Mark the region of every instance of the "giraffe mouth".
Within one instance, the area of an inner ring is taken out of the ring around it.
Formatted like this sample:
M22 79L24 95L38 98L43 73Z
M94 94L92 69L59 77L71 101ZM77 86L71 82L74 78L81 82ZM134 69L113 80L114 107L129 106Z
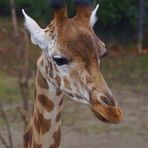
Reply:
M110 105L105 105L101 103L97 100L92 100L90 101L91 109L92 111L97 118L104 122L109 123L113 123L115 124L120 122L121 120L122 122L123 117L123 113L122 109L118 106L117 105L113 105L109 104Z

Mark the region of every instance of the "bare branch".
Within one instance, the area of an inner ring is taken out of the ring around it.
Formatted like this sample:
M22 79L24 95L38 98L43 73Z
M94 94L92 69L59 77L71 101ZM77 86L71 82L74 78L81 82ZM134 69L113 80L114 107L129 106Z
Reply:
M23 107L27 112L28 108L29 92L29 85L28 83L30 75L29 66L29 58L28 53L29 45L28 36L27 32L23 29L23 35L24 35L22 43L21 42L22 46L20 47L18 47L17 54L19 66L18 71L18 81L21 91L22 99L23 103Z
M28 124L29 118L28 112L20 107L18 106L16 109L20 112L21 116L22 119L25 125L25 130Z
M10 148L6 141L0 132L0 139L2 143L6 148Z
M15 4L14 0L10 0L11 12L12 18L13 28L14 32L14 36L19 36L19 32L18 29L17 20L16 13Z
M13 148L13 144L12 135L9 123L7 116L3 108L3 106L1 102L1 99L0 102L0 110L3 118L6 124L7 129L8 133L9 145L10 148ZM1 141L2 139L5 144L5 142L3 138L3 137L0 138L2 138Z
M137 44L138 52L140 53L144 52L142 51L143 45L143 31L144 17L144 10L145 12L144 7L144 0L139 0L139 8L138 23L138 40Z

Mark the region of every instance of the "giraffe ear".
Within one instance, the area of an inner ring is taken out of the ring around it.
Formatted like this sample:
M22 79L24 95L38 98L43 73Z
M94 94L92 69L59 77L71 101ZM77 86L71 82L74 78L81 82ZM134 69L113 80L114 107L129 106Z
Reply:
M25 25L26 29L30 32L31 36L31 40L33 44L38 45L41 49L45 49L48 48L48 40L44 31L44 29L41 29L39 25L34 21L36 20L34 20L26 14L24 10L22 8L22 12L25 18Z
M95 24L97 22L97 18L96 14L98 10L99 6L99 4L97 4L96 7L92 12L90 18L90 24L93 28Z

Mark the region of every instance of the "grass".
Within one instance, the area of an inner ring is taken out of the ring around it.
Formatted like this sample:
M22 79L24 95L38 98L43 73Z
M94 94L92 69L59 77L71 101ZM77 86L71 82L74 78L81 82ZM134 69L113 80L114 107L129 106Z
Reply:
M0 118L0 126L4 126L5 124L4 120Z
M11 74L1 70L0 73L0 99L4 101L6 103L17 103L21 101L21 96L20 89L18 84L18 80L16 76L12 75ZM34 95L34 78L31 78L29 82L30 94L30 98L32 99Z
M14 77L13 77L2 71L0 71L0 98L4 100L6 100L12 102L18 100L20 98L20 94L18 85L17 84L17 79Z
M136 86L141 89L141 85L143 87L148 84L144 83L147 81L148 81L148 57L147 55L135 56L131 55L127 55L125 56L110 57L103 60L102 65L102 69L103 73L110 85L133 86L137 85Z

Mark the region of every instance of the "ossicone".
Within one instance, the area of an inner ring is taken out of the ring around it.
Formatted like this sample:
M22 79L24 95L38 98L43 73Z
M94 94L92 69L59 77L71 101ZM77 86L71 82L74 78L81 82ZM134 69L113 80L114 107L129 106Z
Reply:
M90 0L75 0L75 4L78 6L90 6L91 2L90 4Z
M67 17L67 8L65 4L64 0L51 0L51 5L54 11L54 16L57 22L61 22L64 21Z
M91 5L90 0L75 0L75 2L77 9L76 15L79 17L89 19L91 15Z

